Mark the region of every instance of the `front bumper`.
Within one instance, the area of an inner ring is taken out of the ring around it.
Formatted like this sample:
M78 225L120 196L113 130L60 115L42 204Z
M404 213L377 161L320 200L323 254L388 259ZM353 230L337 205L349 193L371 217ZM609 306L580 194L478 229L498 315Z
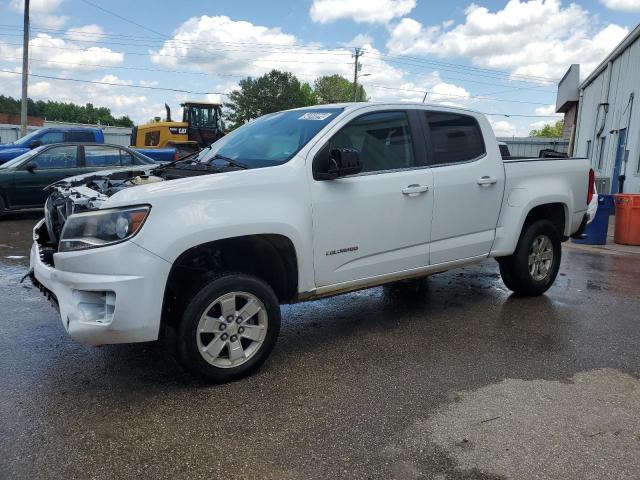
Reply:
M130 241L102 248L53 254L54 268L43 261L36 231L42 226L43 220L34 227L34 242L31 249L30 262L35 284L52 300L57 301L63 326L71 337L80 342L93 345L150 341L158 339L164 292L171 265L166 261Z

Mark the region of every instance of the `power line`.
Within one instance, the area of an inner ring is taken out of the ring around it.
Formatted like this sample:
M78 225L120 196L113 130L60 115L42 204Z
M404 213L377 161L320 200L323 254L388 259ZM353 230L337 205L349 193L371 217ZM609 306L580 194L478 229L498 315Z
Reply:
M519 74L513 74L509 72L453 63L408 56L397 56L386 54L372 50L365 50L376 56L389 59L390 62L413 66L436 65L441 68L446 66L451 72L467 74L458 69L473 71L476 76L480 73L489 74L490 78L501 77L506 77L514 81L526 82L527 83L554 82L558 80L550 77ZM284 45L269 43L247 42L222 42L202 41L194 42L189 40L170 38L165 35L166 41L160 45L154 45L136 43L137 46L148 46L154 48L174 47L188 45L200 46L204 44L215 45L247 46L266 47L273 49L285 49L289 51L293 49L303 50L307 53L334 55L352 55L348 52L333 51L335 52L313 51L319 48L296 44ZM130 46L133 44L118 42L109 42L97 39L95 37L106 37L129 38L137 40L142 39L150 39L150 37L120 35L116 36L102 33L76 32L71 32L71 35L93 37L91 40L74 39L74 41L85 42L96 42L114 45ZM47 31L58 32L69 36L69 32L58 29L42 29ZM220 51L241 51L237 49L220 49ZM279 51L270 51L274 53L282 53ZM531 81L525 79L534 79Z
M370 87L392 90L412 92L424 94L425 93L442 96L449 97L455 97L469 99L489 100L493 101L515 103L527 104L543 106L547 106L547 103L532 102L515 100L501 99L492 97L482 96L465 95L453 94L448 94L425 90L411 89L392 87L385 86L379 85L369 84Z
M397 59L404 59L421 63L437 64L446 66L493 73L500 73L512 77L518 77L535 79L538 81L544 81L554 83L560 79L551 77L521 74L514 74L508 71L471 66L442 61L430 60L424 58L405 55L391 55L369 50L364 50L366 51L386 58Z
M192 94L197 95L228 95L228 92L200 92L181 89L177 89L151 86L135 85L101 81L90 80L62 77L51 76L39 74L30 73L30 76L40 78L64 81L78 82L83 83L104 85L111 86L142 89L167 91ZM9 70L0 69L0 72L11 74L20 75L23 73Z
M150 32L167 39L167 35L147 27L139 23L122 16L119 14L102 7L88 0L80 0L84 3L92 6L95 8L104 12L136 26Z

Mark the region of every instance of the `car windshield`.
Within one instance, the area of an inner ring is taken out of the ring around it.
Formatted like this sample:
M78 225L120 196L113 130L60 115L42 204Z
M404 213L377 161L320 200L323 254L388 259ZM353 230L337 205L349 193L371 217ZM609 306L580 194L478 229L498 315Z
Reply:
M16 140L11 144L16 145L24 145L28 143L35 135L41 132L38 130L36 130Z
M10 168L16 166L20 164L25 160L32 157L42 150L44 147L38 147L23 154L0 165L0 169L5 169Z
M324 127L333 120L342 112L343 108L317 108L280 112L266 115L246 124L220 139L209 148L199 154L196 161L203 162L212 162L225 157L238 162L249 168L256 168L277 165L287 162L302 148Z

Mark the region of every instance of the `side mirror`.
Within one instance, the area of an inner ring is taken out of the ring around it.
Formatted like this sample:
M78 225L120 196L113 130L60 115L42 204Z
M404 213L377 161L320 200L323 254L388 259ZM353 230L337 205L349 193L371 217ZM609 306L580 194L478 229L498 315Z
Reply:
M28 146L30 149L34 149L42 145L42 142L39 140L34 140L28 144Z
M313 177L317 180L331 180L350 175L356 174L362 172L362 165L360 161L359 154L356 149L343 147L329 150L327 145L315 157L313 163Z
M29 161L26 165L26 170L27 170L31 173L35 173L36 168L37 170L37 165L35 162L31 161Z

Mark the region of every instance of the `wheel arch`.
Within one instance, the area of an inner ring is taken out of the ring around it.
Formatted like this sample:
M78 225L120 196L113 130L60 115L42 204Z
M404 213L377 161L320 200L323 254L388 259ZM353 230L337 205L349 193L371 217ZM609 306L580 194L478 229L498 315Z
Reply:
M221 239L193 246L182 252L173 263L165 287L162 312L162 325L170 325L179 320L180 314L190 297L212 278L222 271L240 272L256 276L266 282L273 289L281 304L293 301L297 298L298 282L298 258L294 244L288 237L280 234L255 234Z
M508 215L504 218L502 227L498 227L496 235L496 241L492 250L491 255L495 257L501 257L511 255L515 250L519 240L525 228L532 223L540 219L548 219L555 225L561 238L565 240L569 237L571 226L570 208L565 198L553 198L551 199L543 199L527 204L520 212L517 216L512 214Z

